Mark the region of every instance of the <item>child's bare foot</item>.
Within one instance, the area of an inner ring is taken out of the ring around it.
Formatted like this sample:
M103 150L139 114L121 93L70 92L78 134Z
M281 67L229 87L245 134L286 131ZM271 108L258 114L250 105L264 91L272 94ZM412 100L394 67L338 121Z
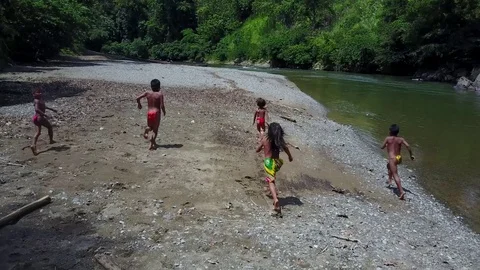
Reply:
M277 201L273 203L274 207L274 211L279 212L277 213L281 213L281 209L278 199Z
M405 200L405 194L407 193L404 192L400 194L399 199L401 200Z
M30 150L31 149L34 156L37 156L38 154L36 150L36 147L34 146L30 146Z
M271 215L275 217L283 217L282 215L281 208L278 201L273 203L274 207L274 208Z
M54 140L50 140L49 144L50 143L51 144L55 144L57 142Z

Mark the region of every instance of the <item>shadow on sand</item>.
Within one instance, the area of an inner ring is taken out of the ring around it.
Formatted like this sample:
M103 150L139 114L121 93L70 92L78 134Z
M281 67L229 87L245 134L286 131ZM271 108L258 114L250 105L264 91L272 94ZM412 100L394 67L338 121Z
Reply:
M20 220L16 224L7 226L0 229L0 269L94 269L95 265L92 256L93 251L100 246L107 248L115 245L111 239L104 239L98 235L95 228L88 222L84 222L79 216L84 212L78 211L68 212L60 206L53 204L44 208L48 211L36 211L26 216ZM15 203L1 206L0 213L8 213L28 203L14 198ZM57 217L49 217L47 212L57 210L63 210L67 214Z
M58 152L62 152L66 151L70 149L70 146L64 145L60 145L62 146L57 146L51 147L45 150L39 151L36 153L40 154L52 151Z
M386 187L391 190L392 190L392 191L395 195L400 196L400 193L397 187L395 186L390 185ZM415 195L414 193L407 189L408 188L403 187L403 191L404 189L405 193Z
M283 198L281 197L277 198L279 199L280 206L283 207L288 205L301 206L303 205L303 203L299 198L292 196L288 196Z
M63 97L72 97L80 94L88 90L88 88L78 87L66 81L42 82L32 82L8 80L0 80L0 106L8 106L27 103L33 103L33 90L39 88L43 89L44 93L44 98L46 102Z
M165 144L161 145L159 145L158 144L157 149L159 148L170 149L175 149L182 148L183 146L183 144Z

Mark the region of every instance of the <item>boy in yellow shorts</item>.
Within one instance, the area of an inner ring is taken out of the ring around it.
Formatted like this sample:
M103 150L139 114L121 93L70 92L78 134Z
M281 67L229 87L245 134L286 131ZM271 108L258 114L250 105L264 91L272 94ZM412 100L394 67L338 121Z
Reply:
M389 186L392 182L392 177L395 181L399 192L399 198L403 201L405 198L405 193L401 185L400 178L398 174L398 165L402 163L401 149L402 145L405 145L410 154L410 158L414 161L414 157L411 149L409 145L404 138L398 136L400 129L398 125L395 124L391 125L389 130L390 134L385 139L381 149L387 148L388 156L388 161L387 165L389 181L388 182Z
M284 151L288 156L290 162L292 162L293 158L290 152L284 139L284 132L281 126L277 123L271 123L268 127L268 131L262 138L259 145L256 150L257 153L263 149L265 158L264 159L264 169L267 174L267 176L265 180L268 184L271 193L273 198L274 211L278 214L281 214L281 209L276 191L275 181L276 179L276 173L279 171L283 164L283 160L279 158L280 151Z

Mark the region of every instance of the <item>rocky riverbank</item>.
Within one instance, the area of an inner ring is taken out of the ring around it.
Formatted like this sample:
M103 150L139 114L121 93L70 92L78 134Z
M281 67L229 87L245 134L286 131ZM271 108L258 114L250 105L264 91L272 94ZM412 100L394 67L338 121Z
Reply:
M475 269L480 263L480 238L419 186L414 172L403 168L400 173L408 190L406 203L399 201L392 190L385 187L385 159L363 142L353 129L328 120L324 108L299 90L282 76L236 70L118 61L85 59L46 67L20 67L0 75L2 106L0 110L1 184L3 194L0 212L2 216L16 208L45 194L53 196L53 204L0 231L0 269L91 269L97 266L92 259L94 254L102 253L125 269L375 269ZM251 122L257 96L266 97L273 120L282 124L290 142L301 149L293 152L295 160L280 170L279 188L284 210L284 219L270 218L271 201L263 195L261 156L254 154L256 135ZM159 151L147 152L148 144L139 137L146 116L137 110L132 98L147 87L152 78L160 79L166 93L167 115L162 123ZM61 111L54 119L58 145L40 145L46 151L37 157L20 149L29 143L32 135L30 89L40 85L46 89L49 104ZM295 124L281 117L296 119Z

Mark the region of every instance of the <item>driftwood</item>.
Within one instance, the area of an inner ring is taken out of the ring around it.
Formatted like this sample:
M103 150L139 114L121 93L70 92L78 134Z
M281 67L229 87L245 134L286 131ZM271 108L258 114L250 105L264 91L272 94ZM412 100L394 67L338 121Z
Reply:
M296 123L297 121L295 119L284 116L280 116L281 118L291 122Z
M8 162L6 163L2 163L2 165L7 166L15 166L20 167L24 167L26 166L21 164Z
M332 186L332 191L340 194L344 194L347 192L343 189L342 189L335 187Z
M0 228L5 227L3 226L14 224L18 222L21 218L30 213L50 203L51 202L51 198L49 196L45 196L45 197L26 205L19 209L4 217L0 219Z
M119 266L114 263L110 258L103 254L97 254L94 256L96 260L104 269L109 270L122 270Z
M351 242L358 243L359 241L359 240L347 238L338 236L332 235L333 238L335 238L346 241Z

